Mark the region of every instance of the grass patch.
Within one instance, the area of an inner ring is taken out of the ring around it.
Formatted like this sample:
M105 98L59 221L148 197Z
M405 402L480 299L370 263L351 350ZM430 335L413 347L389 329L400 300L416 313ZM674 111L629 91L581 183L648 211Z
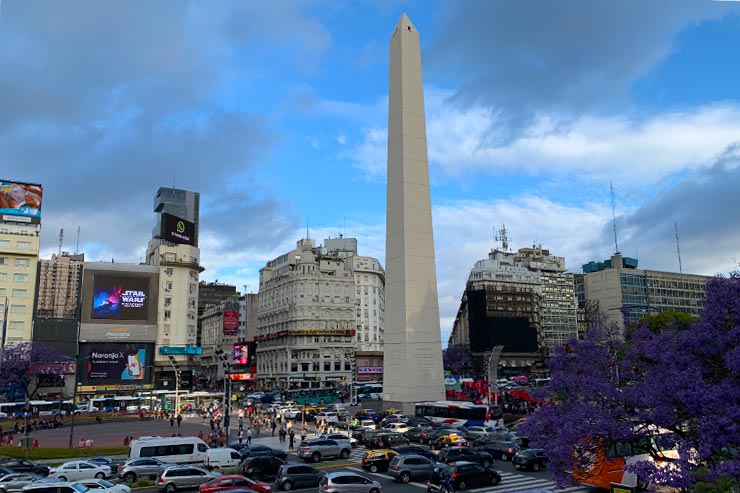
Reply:
M150 488L154 486L155 486L156 482L155 480L146 478L140 478L134 483L127 483L130 487L135 488Z
M64 447L50 448L28 448L28 458L32 460L47 459L65 459L97 456L128 455L128 447L121 446L109 447L69 448ZM0 446L0 456L16 458L26 457L26 448L17 446Z

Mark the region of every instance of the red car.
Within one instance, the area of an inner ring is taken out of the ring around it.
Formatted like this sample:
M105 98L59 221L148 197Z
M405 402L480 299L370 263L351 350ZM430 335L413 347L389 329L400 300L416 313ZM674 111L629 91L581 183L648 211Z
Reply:
M271 485L267 483L250 479L240 475L223 475L199 486L200 493L213 493L236 489L250 489L260 493L271 493Z

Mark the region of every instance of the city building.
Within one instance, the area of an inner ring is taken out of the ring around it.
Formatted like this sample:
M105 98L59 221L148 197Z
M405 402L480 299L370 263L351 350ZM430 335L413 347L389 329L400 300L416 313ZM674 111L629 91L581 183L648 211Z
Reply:
M638 321L642 317L651 313L674 312L681 312L697 316L701 314L705 297L705 284L712 277L691 274L638 269L638 259L623 256L616 252L610 259L602 262L590 262L582 266L584 272L575 276L576 291L581 312L582 331L591 323L598 312L604 314L608 322L617 324L622 328L624 321L622 308L626 309L628 324Z
M37 319L42 318L73 319L79 318L77 314L82 277L82 272L84 261L84 254L71 254L63 251L60 255L52 254L51 259L41 259L38 263L38 276L35 314Z
M239 326L237 336L239 342L253 342L257 332L259 300L259 295L255 293L248 293L239 297Z
M573 274L566 272L565 258L551 255L549 251L537 246L520 249L516 252L509 252L505 228L500 231L503 247L490 252L488 258L476 262L470 273L449 341L449 345L461 345L470 348L474 361L474 373L485 374L487 354L497 346L504 346L499 361L502 375L507 376L538 371L553 349L578 334L577 311Z
M202 343L203 353L201 359L200 376L211 384L216 381L224 378L225 372L233 363L233 349L238 341L239 313L239 297L233 297L204 307L203 313L199 318L202 328Z
M352 260L355 285L356 306L357 350L358 354L373 353L383 352L384 335L385 291L385 278L383 269L378 260L374 258L365 256L353 256Z
M257 380L264 388L303 388L336 387L351 380L352 358L356 348L357 303L352 256L347 254L347 248L327 248L316 247L313 239L305 238L298 241L295 249L268 262L260 271L259 302L257 329ZM342 244L350 244L349 239L343 239ZM337 245L329 241L330 247Z
M202 333L201 318L207 306L217 304L224 300L238 296L236 286L220 283L217 280L213 282L200 281L198 289L197 316L197 345L202 347Z
M198 247L199 219L199 210L200 194L196 192L172 188L162 187L157 190L154 200L154 210L157 214L157 223L153 230L152 238L161 238L163 214L167 213L190 222L194 225L194 231L192 245Z

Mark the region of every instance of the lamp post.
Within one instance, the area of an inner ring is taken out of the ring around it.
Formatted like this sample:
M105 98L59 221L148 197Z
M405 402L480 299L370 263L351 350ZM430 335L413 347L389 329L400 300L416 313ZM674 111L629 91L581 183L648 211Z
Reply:
M229 432L231 408L231 387L230 382L231 366L231 362L229 359L229 355L221 349L218 349L215 353L221 361L224 374L224 425L227 445L229 441Z
M175 400L174 404L175 412L175 417L179 416L180 408L179 396L180 382L180 369L175 358L171 355L167 355L175 373L175 380L176 384L175 393Z

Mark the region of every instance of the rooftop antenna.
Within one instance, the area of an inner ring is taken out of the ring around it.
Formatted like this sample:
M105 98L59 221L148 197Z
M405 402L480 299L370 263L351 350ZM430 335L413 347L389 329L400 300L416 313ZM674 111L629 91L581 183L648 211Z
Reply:
M505 226L506 225L502 225L501 229L499 229L498 233L495 237L495 241L500 241L502 246L502 251L506 252L507 250L508 252L508 239L507 232Z
M310 218L309 214L307 214L306 221L306 239L310 239L309 234L309 218Z
M75 252L76 256L79 252L79 248L80 234L81 229L79 225L78 224L77 233L77 237L76 250Z
M172 189L175 190L176 179L176 175L173 175L173 184Z
M677 221L674 220L674 227L676 242L676 246L679 265L679 272L682 273L682 264L680 248L679 238L677 226Z
M58 256L62 256L61 255L63 244L64 232L63 228L60 228L59 235L58 255Z
M613 217L613 228L615 248L615 253L619 253L617 234L616 216L615 211L615 197L613 184L610 179L610 185L611 201Z

